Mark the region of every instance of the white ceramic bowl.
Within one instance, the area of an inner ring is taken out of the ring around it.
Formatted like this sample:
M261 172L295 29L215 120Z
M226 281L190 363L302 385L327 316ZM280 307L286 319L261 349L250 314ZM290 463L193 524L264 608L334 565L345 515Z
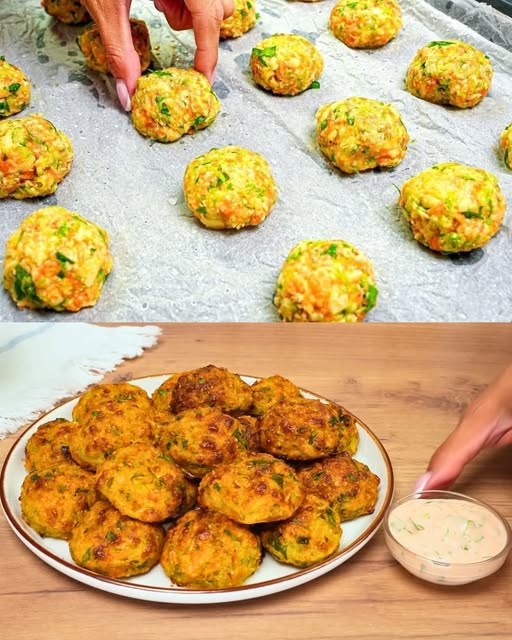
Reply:
M411 494L392 504L387 511L384 521L385 539L390 552L397 561L412 574L429 582L451 586L469 583L488 576L498 570L506 560L512 544L512 531L506 520L490 506L478 500L455 492L435 490L427 490ZM493 539L494 544L488 552L484 547Z

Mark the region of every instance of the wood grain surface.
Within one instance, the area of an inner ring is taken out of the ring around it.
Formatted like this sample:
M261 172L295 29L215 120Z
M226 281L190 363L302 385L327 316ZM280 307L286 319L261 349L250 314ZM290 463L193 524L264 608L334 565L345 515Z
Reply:
M390 640L440 638L446 640L512 638L512 558L497 574L479 582L457 588L436 586L410 576L391 558L381 531L352 559L331 572L303 586L263 598L224 605L168 605L128 599L93 589L60 574L33 555L14 535L2 514L0 518L0 637L4 640L87 639L104 638L182 640L283 640L386 639ZM433 451L455 425L464 407L512 358L512 325L490 324L366 324L353 326L262 324L164 324L158 344L135 360L127 361L104 379L111 381L184 370L212 363L253 377L280 373L302 386L341 403L362 419L382 441L393 461L397 498L409 493ZM512 451L484 451L466 470L454 488L491 503L512 522ZM1 462L15 441L17 433L0 442Z

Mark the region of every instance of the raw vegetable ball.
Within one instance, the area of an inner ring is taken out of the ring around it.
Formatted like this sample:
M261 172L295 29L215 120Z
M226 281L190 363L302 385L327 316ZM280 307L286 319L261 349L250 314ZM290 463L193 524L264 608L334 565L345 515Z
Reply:
M187 203L194 216L204 225L213 229L238 229L248 226L256 226L265 219L270 212L277 198L277 189L268 163L259 153L235 146L230 146L217 149L213 149L191 161L187 167L184 177L184 192Z
M407 90L415 96L427 101L438 104L447 104L462 108L467 108L475 106L486 96L490 89L492 80L493 72L491 61L483 52L464 42L455 41L434 41L418 50L407 71L405 82Z
M274 303L284 321L345 322L354 322L362 320L371 308L375 306L378 292L372 265L364 253L342 240L318 240L314 241L302 241L293 248L282 267L277 283Z
M67 136L39 114L34 114L25 117L0 121L0 198L12 197L18 199L43 196L54 193L58 185L71 169L73 154L71 142Z
M132 98L132 121L134 126L142 135L161 142L173 142L188 133L193 133L210 125L215 119L220 110L220 104L218 99L205 76L193 69L182 69L172 67L139 77L135 93Z
M512 170L512 122L503 130L500 136L499 145L499 151L505 165L508 169Z
M81 34L77 36L77 43L84 56L86 65L97 72L110 73L106 60L105 50L102 42L99 30L96 24L92 24L84 29ZM151 46L149 34L147 26L144 21L136 19L130 19L130 25L132 38L135 50L139 56L141 67L142 73L149 67L151 55Z
M469 251L485 244L497 233L501 226L506 208L505 198L494 175L484 170L453 162L435 165L407 180L402 186L399 204L416 240L436 251L447 253Z
M280 95L295 95L306 90L318 79L323 69L323 58L315 46L308 40L300 35L284 34L276 34L262 41L252 49L249 65L254 81L265 89Z
M30 84L28 79L21 69L5 60L1 55L0 58L0 118L9 116L20 112L30 103Z
M335 36L350 48L374 48L383 46L395 37L402 27L402 17L400 5L396 0L339 0L330 13L329 26Z
M406 154L409 135L398 110L393 105L362 97L353 97L345 100L331 103L319 108L316 115L318 144L322 152L331 162L345 173L354 173L380 167L394 167L402 161Z
M106 231L78 214L58 206L51 206L36 211L24 219L20 225L7 241L3 270L3 284L19 308L48 308L58 311L77 311L81 308L94 305L99 298L105 279L111 270L112 260L109 250L109 239Z
M257 19L256 14L255 0L234 0L234 7L233 14L229 17L222 21L220 28L220 38L223 39L239 37L251 29L255 24Z
M88 22L92 19L88 12L82 5L80 0L41 0L41 5L48 14L61 22L68 24L80 24Z

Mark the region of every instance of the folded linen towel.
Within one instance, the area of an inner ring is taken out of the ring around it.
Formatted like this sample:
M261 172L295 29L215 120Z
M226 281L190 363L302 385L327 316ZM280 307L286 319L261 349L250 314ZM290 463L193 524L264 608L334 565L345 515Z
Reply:
M100 326L83 323L60 323L0 323L0 438L35 419L43 412L49 410L64 398L78 394L91 384L100 381L106 372L111 371L125 359L141 356L143 349L155 344L161 329L155 326Z

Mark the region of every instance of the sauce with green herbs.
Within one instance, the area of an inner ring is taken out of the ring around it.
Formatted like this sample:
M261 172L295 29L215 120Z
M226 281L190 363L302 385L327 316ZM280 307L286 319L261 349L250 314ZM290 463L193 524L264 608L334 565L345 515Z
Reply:
M400 504L389 515L389 528L396 541L412 552L430 560L451 564L464 564L480 562L494 556L504 549L507 543L507 532L505 527L494 513L480 505L462 500L452 499L415 499Z

